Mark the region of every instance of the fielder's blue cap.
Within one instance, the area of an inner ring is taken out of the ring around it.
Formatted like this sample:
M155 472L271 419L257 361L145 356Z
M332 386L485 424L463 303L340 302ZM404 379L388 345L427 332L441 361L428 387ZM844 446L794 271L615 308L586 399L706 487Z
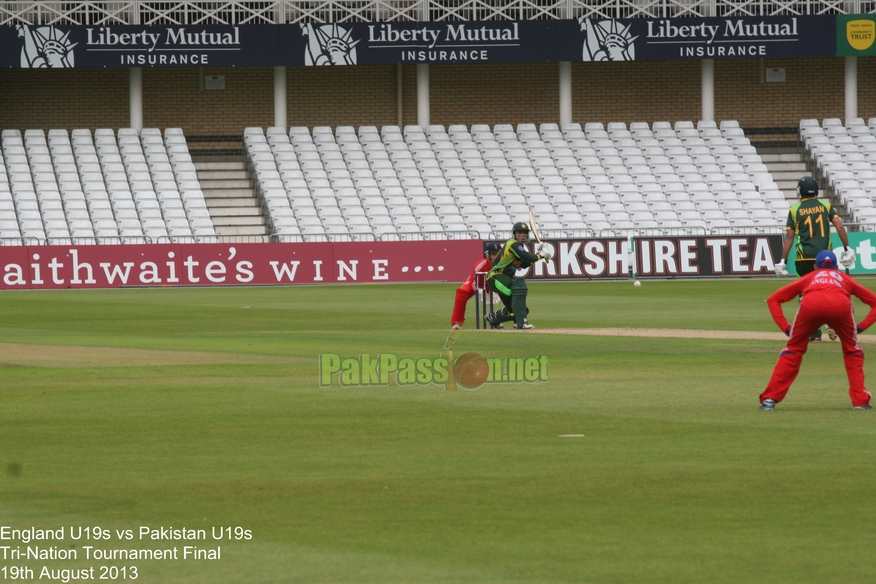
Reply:
M817 268L837 268L837 257L832 251L826 250L818 253L815 260L815 264Z

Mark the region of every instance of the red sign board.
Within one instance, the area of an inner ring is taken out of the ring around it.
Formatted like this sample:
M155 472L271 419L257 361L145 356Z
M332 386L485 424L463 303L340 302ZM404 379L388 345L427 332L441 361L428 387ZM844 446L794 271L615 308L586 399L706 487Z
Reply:
M471 263L482 255L482 242L478 240L449 240L443 241L237 244L171 244L92 246L42 246L0 247L0 289L111 288L129 286L198 286L328 284L391 282L462 281L468 277Z

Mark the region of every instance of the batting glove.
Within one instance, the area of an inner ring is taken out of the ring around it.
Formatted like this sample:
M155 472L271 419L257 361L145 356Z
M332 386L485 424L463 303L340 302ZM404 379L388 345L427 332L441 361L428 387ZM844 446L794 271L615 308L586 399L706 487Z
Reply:
M848 270L852 269L855 265L856 261L856 254L854 250L847 247L840 255L839 262L844 268Z
M546 243L542 242L543 243L539 243L536 247L536 252L538 255L542 255L544 257L548 252L548 248Z
M775 264L775 271L776 275L780 277L784 276L788 276L788 271L784 260L781 260L779 263Z
M542 259L544 259L545 261L549 261L552 259L552 255L550 252L546 252L542 254Z

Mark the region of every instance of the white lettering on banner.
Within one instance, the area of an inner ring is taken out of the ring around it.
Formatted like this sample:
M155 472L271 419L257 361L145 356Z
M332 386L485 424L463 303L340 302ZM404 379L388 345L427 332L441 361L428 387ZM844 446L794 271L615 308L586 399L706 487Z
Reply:
M58 262L57 258L53 258L49 266L52 272L52 279L54 283L59 285L64 284L65 280L58 275L58 270L63 267L63 263Z
M750 269L748 265L741 262L744 260L749 258L748 245L747 247L748 241L745 239L731 239L730 242L731 251L732 273L749 273Z
M774 271L774 262L768 240L764 238L755 238L755 249L751 269L752 273L765 272L770 272Z
M680 265L680 272L683 274L696 274L700 273L700 269L696 262L698 258L698 254L696 250L697 244L696 240L692 239L683 239L679 241Z
M711 25L704 22L696 24L678 24L686 21L678 20L661 19L656 21L651 20L647 21L647 39L691 39L691 42L704 42L709 45L719 42L727 42L739 38L751 38L767 41L777 41L794 40L798 37L797 18L792 16L786 23L771 23L762 21L754 23L748 22L742 19L728 19L724 21L724 29L721 35L720 25Z
M605 248L602 241L590 241L585 243L583 251L584 258L588 261L584 265L584 272L590 276L599 276L604 274L606 267L604 259L600 254L605 253Z
M121 265L124 267L124 273L119 265L113 265L109 263L100 263L99 265L104 271L108 284L113 285L117 277L119 278L120 284L127 284L131 268L134 266L134 262L125 262Z
M83 282L79 278L80 271L84 268L87 275L85 281L86 284L94 284L97 282L93 277L93 270L91 265L86 263L80 264L78 260L79 256L79 252L75 249L71 249L70 254L72 258L73 266L73 277L70 281L71 284L80 284Z
M375 48L396 48L409 44L411 49L418 48L417 45L427 45L427 49L435 49L441 35L441 28L433 29L425 25L421 28L414 29L406 28L398 28L391 23L386 23L377 25L368 25L368 43ZM520 45L519 23L512 23L510 27L481 26L474 29L469 22L459 24L447 24L442 28L445 30L444 43L512 43L515 47ZM392 44L394 47L380 47L381 44ZM425 51L411 51L407 54L412 54Z
M388 280L389 276L386 270L388 264L388 260L382 259L384 260L371 260L374 268L374 274L372 278L374 280Z
M720 28L718 25L709 25L705 23L694 25L675 25L669 20L660 20L655 23L654 21L648 21L647 26L647 38L700 38L711 44L714 40Z
M876 247L873 246L870 240L861 240L855 250L859 261L860 261L861 267L868 270L876 269L876 261L874 261L873 257L876 252Z
M38 263L33 263L35 264L31 264L31 267L34 271L34 278L32 282L34 284L42 284L45 282L41 279L40 272L40 267ZM41 258L38 254L34 254L32 257L33 260L37 261Z
M433 30L424 26L422 29L396 29L391 23L377 25L368 25L369 33L368 43L396 43L400 42L413 43L421 42L428 43L429 48L433 48L440 36L440 30Z
M205 274L208 280L215 283L223 283L225 280L226 268L223 263L217 261L213 261L208 263L205 269Z
M4 261L0 265L0 289L61 288L181 285L213 286L217 285L351 283L364 280L376 282L401 281L452 281L464 279L470 267L464 258L479 252L482 242L476 240L412 242L249 244L233 247L197 244L120 245L29 248L25 246L4 247ZM411 270L392 267L412 256L436 258L436 265L416 266ZM366 268L360 280L359 264ZM330 267L324 274L321 269L324 263ZM551 272L552 265L544 269Z
M762 57L767 55L766 45L740 45L736 46L732 45L726 46L722 45L718 46L688 46L679 46L679 57L686 57L700 58L723 57Z
M236 266L237 272L236 278L238 282L245 283L251 282L254 278L254 273L252 272L253 264L248 261L239 261Z
M212 45L240 45L239 32L239 27L233 27L234 33L222 33L208 32L204 30L195 33L187 32L185 28L174 29L170 28L167 29L166 45L187 45L191 46Z
M194 268L198 266L200 262L194 261L193 256L189 256L182 264L188 268L187 274L188 278L188 282L192 283L196 283L200 281L200 278L194 275Z
M346 281L347 279L346 275L349 275L353 281L357 281L357 267L358 261L354 260L350 261L350 265L348 267L347 263L342 260L337 260L338 272L337 281Z
M674 256L675 252L675 246L672 241L662 240L656 240L654 244L655 259L654 264L655 266L654 273L658 275L671 275L677 273L677 268Z
M629 266L628 241L612 240L608 242L608 257L607 261L608 267L608 275L615 276L627 274L629 270Z
M747 24L741 19L735 21L731 20L725 21L725 28L724 35L728 37L788 37L797 36L797 19L792 17L790 23L781 24L761 22L753 24Z
M294 282L296 272L300 261L291 261L288 263L292 266L291 271L285 263L281 264L277 261L270 261L269 264L273 269L277 282L282 282L284 277L288 277L288 282ZM315 261L315 265L321 264L321 262Z
M124 51L126 47L141 47L136 50L145 50L151 53L159 49L161 33L151 33L145 30L133 33L129 32L116 33L110 26L96 28L86 28L86 47L124 47L115 50ZM226 47L241 46L239 26L234 26L230 32L212 32L202 29L197 32L191 32L184 28L167 28L165 41L164 45L180 46L219 46Z
M151 65L209 65L209 54L162 54L158 55L130 54L121 54L119 57L121 65L126 66Z
M9 264L4 267L6 274L4 277L4 283L9 286L26 285L26 282L24 278L22 266L16 264Z
M638 274L650 274L652 269L651 264L651 249L650 242L646 240L638 241L639 251L639 259Z
M141 272L139 278L141 283L146 284L157 284L162 282L158 272L158 265L152 262L144 262L140 264Z
M708 247L712 248L712 272L716 275L724 273L723 258L723 249L727 246L728 241L725 237L720 239L706 239L705 244Z
M512 27L499 29L491 28L484 26L475 29L469 28L467 24L451 25L447 25L447 32L446 41L488 42L491 41L520 41L519 36L518 23L513 23Z
M559 241L559 273L561 276L578 275L582 275L582 271L577 257L582 244L580 241L569 242L565 241Z
M168 266L170 274L167 279L167 283L177 283L180 281L176 276L176 267L174 262L170 261L165 264ZM168 258L172 259L176 256L172 251L168 253Z
M401 62L425 62L446 61L451 62L458 61L484 61L488 60L488 50L452 50L424 51L404 50L401 54Z
M134 46L143 45L149 52L154 51L161 37L160 33L150 33L144 30L136 33L114 33L111 27L99 27L96 33L94 28L86 28L87 35L86 46Z

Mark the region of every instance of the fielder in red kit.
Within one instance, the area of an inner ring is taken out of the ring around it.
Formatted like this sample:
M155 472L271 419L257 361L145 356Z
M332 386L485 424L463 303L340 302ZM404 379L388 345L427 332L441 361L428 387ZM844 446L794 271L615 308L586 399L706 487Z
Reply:
M798 374L802 359L808 348L810 335L818 328L825 323L836 332L842 344L844 362L849 382L849 393L854 409L870 409L870 393L865 389L863 367L864 355L857 343L857 334L871 326L876 319L876 295L856 282L848 275L837 271L837 257L832 251L822 251L816 256L815 271L773 293L766 301L774 321L790 338L780 355L767 387L760 396L761 410L773 410L776 403L781 402ZM802 297L793 325L789 324L782 311L781 304L796 298L801 293ZM856 326L851 296L856 296L871 308L866 317Z
M496 256L502 249L500 244L496 243L491 243L486 246L485 259L482 259L475 263L471 273L467 279L456 291L455 301L451 319L451 326L454 328L461 328L464 324L467 301L477 293L475 285L475 274L478 272L485 272L489 271ZM483 293L490 294L490 290L484 290Z

